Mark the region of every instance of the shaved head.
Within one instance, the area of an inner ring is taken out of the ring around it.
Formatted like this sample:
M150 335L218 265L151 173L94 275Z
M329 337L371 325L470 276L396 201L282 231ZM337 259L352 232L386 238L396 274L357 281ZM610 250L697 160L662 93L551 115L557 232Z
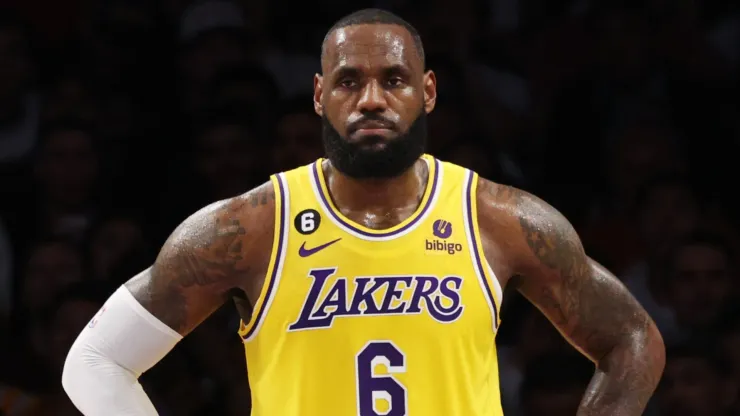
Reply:
M321 58L323 62L327 52L327 45L332 44L329 41L332 36L339 29L354 25L373 24L380 24L400 26L408 32L412 39L416 54L421 61L423 69L425 65L425 57L423 45L421 38L417 30L409 23L400 17L390 12L384 10L371 8L358 11L344 17L337 21L328 31L323 40Z

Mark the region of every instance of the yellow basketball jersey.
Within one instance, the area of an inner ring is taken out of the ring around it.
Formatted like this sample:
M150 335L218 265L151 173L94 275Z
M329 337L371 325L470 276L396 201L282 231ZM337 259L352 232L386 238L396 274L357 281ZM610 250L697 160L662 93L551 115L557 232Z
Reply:
M252 416L484 416L502 416L495 345L501 289L483 255L476 219L476 173L425 155L429 168L429 181L418 209L412 216L391 229L373 230L353 222L340 213L331 200L321 166L322 161L271 177L276 193L276 230L269 273L251 320L238 331L244 340L253 405Z

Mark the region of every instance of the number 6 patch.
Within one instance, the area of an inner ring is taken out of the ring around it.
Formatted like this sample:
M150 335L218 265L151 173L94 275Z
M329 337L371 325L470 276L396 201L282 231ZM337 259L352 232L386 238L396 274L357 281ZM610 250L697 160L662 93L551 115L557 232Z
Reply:
M294 221L294 225L296 229L299 233L303 235L307 235L311 234L317 230L321 222L321 218L317 210L311 209L306 209L297 214Z

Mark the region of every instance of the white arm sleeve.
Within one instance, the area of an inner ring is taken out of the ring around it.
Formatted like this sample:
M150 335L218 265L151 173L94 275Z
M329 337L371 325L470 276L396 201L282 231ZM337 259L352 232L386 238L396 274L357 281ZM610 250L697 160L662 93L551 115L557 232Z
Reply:
M94 318L82 331L71 348L65 363L61 383L73 403L85 416L142 416L157 415L156 411L137 379L142 374L162 359L183 337L160 321L139 304L128 290L122 286L112 295Z

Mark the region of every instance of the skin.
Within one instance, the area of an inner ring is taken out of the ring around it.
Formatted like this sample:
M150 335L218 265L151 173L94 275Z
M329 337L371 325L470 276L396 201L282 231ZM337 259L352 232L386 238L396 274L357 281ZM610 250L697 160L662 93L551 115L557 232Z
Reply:
M502 286L513 285L536 306L573 345L596 364L596 372L579 407L578 415L641 415L657 384L664 366L664 343L653 321L619 281L603 267L587 257L573 227L560 213L537 197L511 187L480 179L478 185L478 214L485 254ZM127 286L141 304L170 327L185 336L231 296L244 300L236 305L255 304L263 285L273 237L275 194L269 182L241 196L213 204L194 214L179 226L164 245L154 265L128 282ZM322 62L323 75L314 77L316 113L326 116L345 138L348 125L364 112L377 112L395 125L384 137L389 140L408 128L420 110L432 112L436 98L436 80L432 71L426 72L407 30L394 25L359 25L338 29L327 41ZM417 208L427 182L428 172L423 162L417 163L400 176L389 180L356 180L343 175L328 162L323 166L331 195L339 209L352 220L378 230L400 223ZM243 317L248 317L248 307L239 308Z

